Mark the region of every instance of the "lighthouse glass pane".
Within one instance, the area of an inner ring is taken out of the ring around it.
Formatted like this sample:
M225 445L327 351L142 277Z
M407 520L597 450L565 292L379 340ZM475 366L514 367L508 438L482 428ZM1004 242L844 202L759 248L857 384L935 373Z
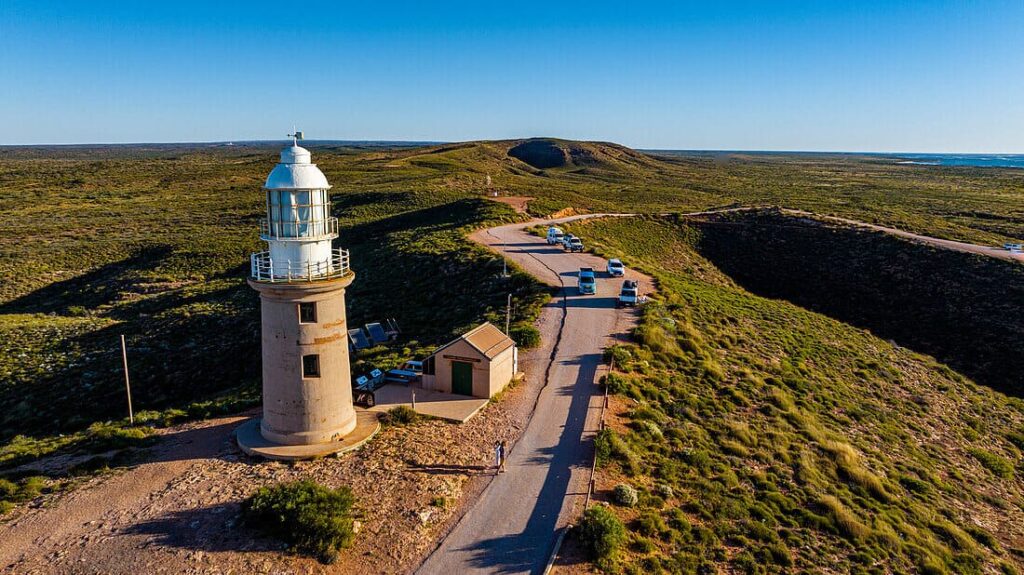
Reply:
M268 207L269 231L272 236L281 236L280 223L281 219L280 210L280 193L276 191L268 191Z
M271 234L277 237L287 238L320 236L328 233L329 206L327 192L323 190L301 191L285 191L276 190L268 192L268 214Z
M311 209L311 192L307 191L303 191L296 194L296 211L297 235L301 237L311 236L310 227L312 218Z

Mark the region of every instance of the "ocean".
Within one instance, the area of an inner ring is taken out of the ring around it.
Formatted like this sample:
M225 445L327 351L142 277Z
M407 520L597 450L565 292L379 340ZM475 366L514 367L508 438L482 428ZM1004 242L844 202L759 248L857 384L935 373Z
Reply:
M893 158L900 164L942 166L1000 167L1007 168L1019 168L1024 169L1024 155L1018 154L877 154L881 156Z

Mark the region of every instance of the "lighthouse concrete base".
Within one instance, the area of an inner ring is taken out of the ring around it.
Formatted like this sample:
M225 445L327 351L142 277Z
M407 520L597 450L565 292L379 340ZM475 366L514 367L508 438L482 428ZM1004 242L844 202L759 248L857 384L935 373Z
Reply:
M235 433L237 443L242 451L249 455L276 460L291 461L311 459L342 453L356 449L370 440L380 430L379 413L357 409L356 414L357 421L355 429L340 440L324 443L297 445L287 445L272 442L263 437L260 427L261 418L250 419L237 429Z

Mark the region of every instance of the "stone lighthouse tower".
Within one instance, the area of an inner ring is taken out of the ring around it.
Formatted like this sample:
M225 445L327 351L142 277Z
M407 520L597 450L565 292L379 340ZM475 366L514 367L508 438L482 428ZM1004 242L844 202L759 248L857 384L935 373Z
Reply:
M343 448L343 438L355 429L357 422L352 396L344 293L354 278L347 251L331 245L337 236L338 220L330 216L329 185L325 176L311 161L311 153L297 144L301 131L281 153L279 162L265 181L266 218L260 221L260 238L268 244L267 251L252 254L249 284L260 293L262 330L262 363L263 419L246 424L237 432L238 443L247 453L282 459L296 459L326 454Z

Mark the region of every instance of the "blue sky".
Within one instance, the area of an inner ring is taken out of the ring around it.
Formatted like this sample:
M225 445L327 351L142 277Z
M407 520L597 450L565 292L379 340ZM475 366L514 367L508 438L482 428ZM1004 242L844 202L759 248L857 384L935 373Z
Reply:
M218 141L282 138L295 124L312 139L442 140L497 139L540 135L613 141L639 148L979 152L1024 153L1024 1L830 2L487 2L421 3L271 2L30 2L2 0L0 14L0 144L55 143Z

